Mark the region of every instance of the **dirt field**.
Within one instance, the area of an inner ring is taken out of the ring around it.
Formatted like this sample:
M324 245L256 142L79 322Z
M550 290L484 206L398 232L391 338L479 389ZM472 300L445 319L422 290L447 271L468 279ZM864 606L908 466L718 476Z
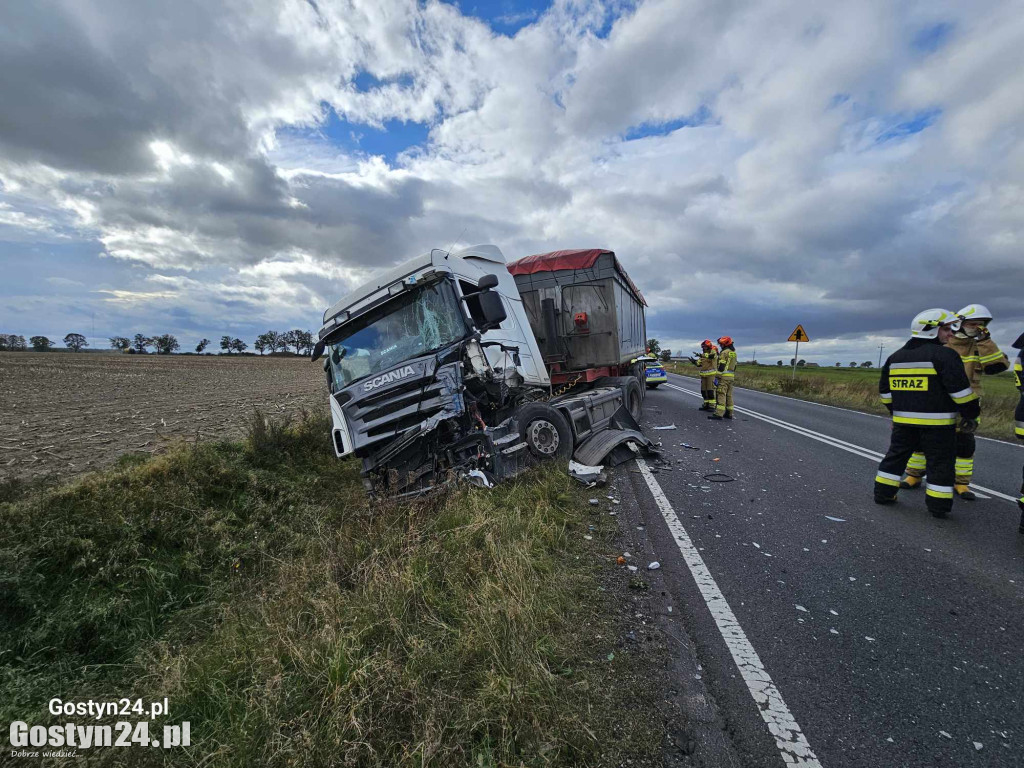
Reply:
M255 407L268 416L325 408L327 391L322 368L304 358L160 356L17 352L0 354L0 479L55 474L66 476L108 465L124 452L158 452L172 441L239 437L244 433Z

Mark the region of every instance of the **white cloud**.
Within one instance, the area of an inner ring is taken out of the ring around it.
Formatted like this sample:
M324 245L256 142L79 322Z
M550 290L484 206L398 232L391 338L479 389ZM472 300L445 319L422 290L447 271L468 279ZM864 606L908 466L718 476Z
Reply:
M1017 66L1024 22L1009 0L974 4L815 3L795 0L724 3L648 0L633 6L563 0L510 38L443 2L340 0L164 4L124 0L116 6L67 1L46 9L19 1L10 13L25 39L0 53L7 77L0 91L12 117L0 131L0 185L19 205L0 209L0 224L26 237L75 224L79 237L99 240L108 255L151 271L160 301L224 324L218 300L234 296L249 312L312 313L373 269L451 242L495 241L512 257L553 248L598 245L615 248L651 301L651 330L683 341L727 332L763 343L791 330L795 314L811 319L818 337L840 339L854 327L885 335L922 306L983 300L1006 319L1024 320L1016 290L1024 283L1024 139L1024 70ZM373 130L392 120L427 123L429 143L390 161L331 143L325 132L327 105L351 124ZM952 31L934 51L914 45L921 32L941 22ZM124 303L148 288L113 286L108 296ZM656 134L626 142L626 133L640 129Z

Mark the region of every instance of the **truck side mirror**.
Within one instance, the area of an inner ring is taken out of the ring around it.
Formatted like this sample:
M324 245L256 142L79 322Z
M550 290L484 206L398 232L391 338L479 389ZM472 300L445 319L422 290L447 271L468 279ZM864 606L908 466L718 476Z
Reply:
M479 291L484 291L492 289L498 286L499 282L497 275L493 274L488 274L480 278L477 286Z
M490 290L485 290L478 295L480 311L482 317L484 321L480 330L485 330L499 326L507 317L505 309L499 294Z
M318 340L315 344L312 350L311 355L311 361L316 361L322 356L326 346L325 342L322 340Z

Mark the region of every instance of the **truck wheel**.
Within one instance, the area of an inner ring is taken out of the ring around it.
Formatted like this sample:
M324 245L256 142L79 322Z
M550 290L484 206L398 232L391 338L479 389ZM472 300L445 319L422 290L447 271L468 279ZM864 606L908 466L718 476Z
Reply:
M644 392L637 378L633 376L623 376L621 377L601 377L594 381L594 387L620 387L623 391L624 403L633 418L639 421L642 414L642 405L644 397Z
M531 403L523 406L515 415L519 425L521 438L525 441L530 452L539 459L551 459L556 458L568 460L573 453L573 439L569 424L563 415L556 408L544 403Z

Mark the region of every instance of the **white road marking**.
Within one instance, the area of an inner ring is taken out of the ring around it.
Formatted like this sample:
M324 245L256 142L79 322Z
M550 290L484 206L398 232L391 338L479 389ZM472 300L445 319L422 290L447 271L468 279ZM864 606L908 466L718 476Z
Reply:
M785 703L780 692L772 680L698 551L643 458L637 457L637 464L709 610L777 746L786 765L810 768L821 768L821 764L812 750L799 725Z
M876 451L829 436L789 422L735 405L735 410L749 415L779 427L827 444L845 451L879 462L885 455ZM992 495L1016 504L1019 498L989 488L972 483L971 488L975 490L979 498L988 500ZM699 393L668 383L664 386L701 399L703 398Z

